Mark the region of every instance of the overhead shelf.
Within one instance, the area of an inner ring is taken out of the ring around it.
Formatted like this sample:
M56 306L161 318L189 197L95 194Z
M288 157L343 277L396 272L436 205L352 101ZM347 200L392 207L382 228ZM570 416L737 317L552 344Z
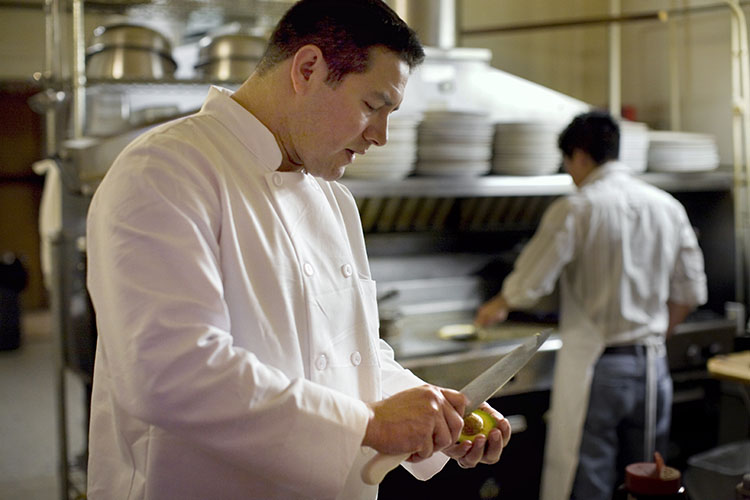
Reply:
M510 176L492 175L477 177L423 177L417 176L394 180L366 180L345 178L341 181L349 188L355 197L368 197L391 196L403 197L414 196L453 197L530 196L552 196L569 194L575 190L572 180L566 173L540 176ZM644 173L636 176L647 182L670 192L705 191L719 191L730 190L733 185L732 171L721 169L716 171L706 172L674 173Z

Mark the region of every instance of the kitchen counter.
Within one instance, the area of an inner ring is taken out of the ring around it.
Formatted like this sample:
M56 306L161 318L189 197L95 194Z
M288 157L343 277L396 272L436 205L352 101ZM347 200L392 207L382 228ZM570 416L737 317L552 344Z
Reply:
M555 324L509 321L483 330L478 338L458 340L440 338L437 331L445 325L472 323L474 311L449 311L405 316L396 322L397 333L387 341L393 347L397 360L405 367L413 371L416 375L433 384L456 389L460 389L467 383L525 339ZM506 395L535 390L545 390L551 388L552 368L554 361L554 353L561 345L558 335L554 332L530 362L504 387L495 396Z
M544 329L557 327L554 323L517 321L508 321L486 329L479 338L463 340L443 339L438 334L438 330L445 325L472 323L474 310L437 312L404 316L396 322L396 334L387 340L393 348L398 361L421 378L433 384L456 389L460 389L467 383L525 339ZM732 330L736 324L732 319L698 317L693 320L678 326L675 335L667 342L671 370L697 369L704 370L709 356L732 351ZM562 344L559 334L554 330L550 337L526 366L504 387L493 396L497 397L534 391L551 389L555 354Z

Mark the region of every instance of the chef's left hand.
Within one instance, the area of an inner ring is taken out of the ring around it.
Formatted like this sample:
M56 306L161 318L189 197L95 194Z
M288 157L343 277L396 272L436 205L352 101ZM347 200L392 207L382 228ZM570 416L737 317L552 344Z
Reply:
M500 413L484 402L479 408L485 411L495 419L497 426L490 431L488 436L478 435L473 441L466 441L454 444L442 450L443 453L457 461L462 468L474 468L478 463L491 464L496 463L499 459L503 449L509 442L511 435L511 427L509 421Z

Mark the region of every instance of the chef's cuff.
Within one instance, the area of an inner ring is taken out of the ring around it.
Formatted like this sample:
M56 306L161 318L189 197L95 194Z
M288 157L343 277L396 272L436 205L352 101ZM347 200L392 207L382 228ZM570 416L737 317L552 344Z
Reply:
M403 462L402 466L408 470L415 478L424 481L428 480L441 470L449 460L448 456L442 453L435 453L429 458L417 463L407 462Z

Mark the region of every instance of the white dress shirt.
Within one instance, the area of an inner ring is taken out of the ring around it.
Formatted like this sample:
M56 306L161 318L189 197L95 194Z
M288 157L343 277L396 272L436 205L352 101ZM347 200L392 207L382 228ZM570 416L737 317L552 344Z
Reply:
M582 325L593 325L606 345L635 343L652 336L664 336L668 323L667 301L694 306L706 303L707 292L702 253L683 206L669 194L632 176L623 164L611 162L597 168L588 175L576 193L556 200L546 211L538 229L517 260L513 271L503 283L502 292L511 307L530 307L539 298L551 292L560 277L561 313L561 331L575 329ZM570 309L585 312L585 320L565 313Z

